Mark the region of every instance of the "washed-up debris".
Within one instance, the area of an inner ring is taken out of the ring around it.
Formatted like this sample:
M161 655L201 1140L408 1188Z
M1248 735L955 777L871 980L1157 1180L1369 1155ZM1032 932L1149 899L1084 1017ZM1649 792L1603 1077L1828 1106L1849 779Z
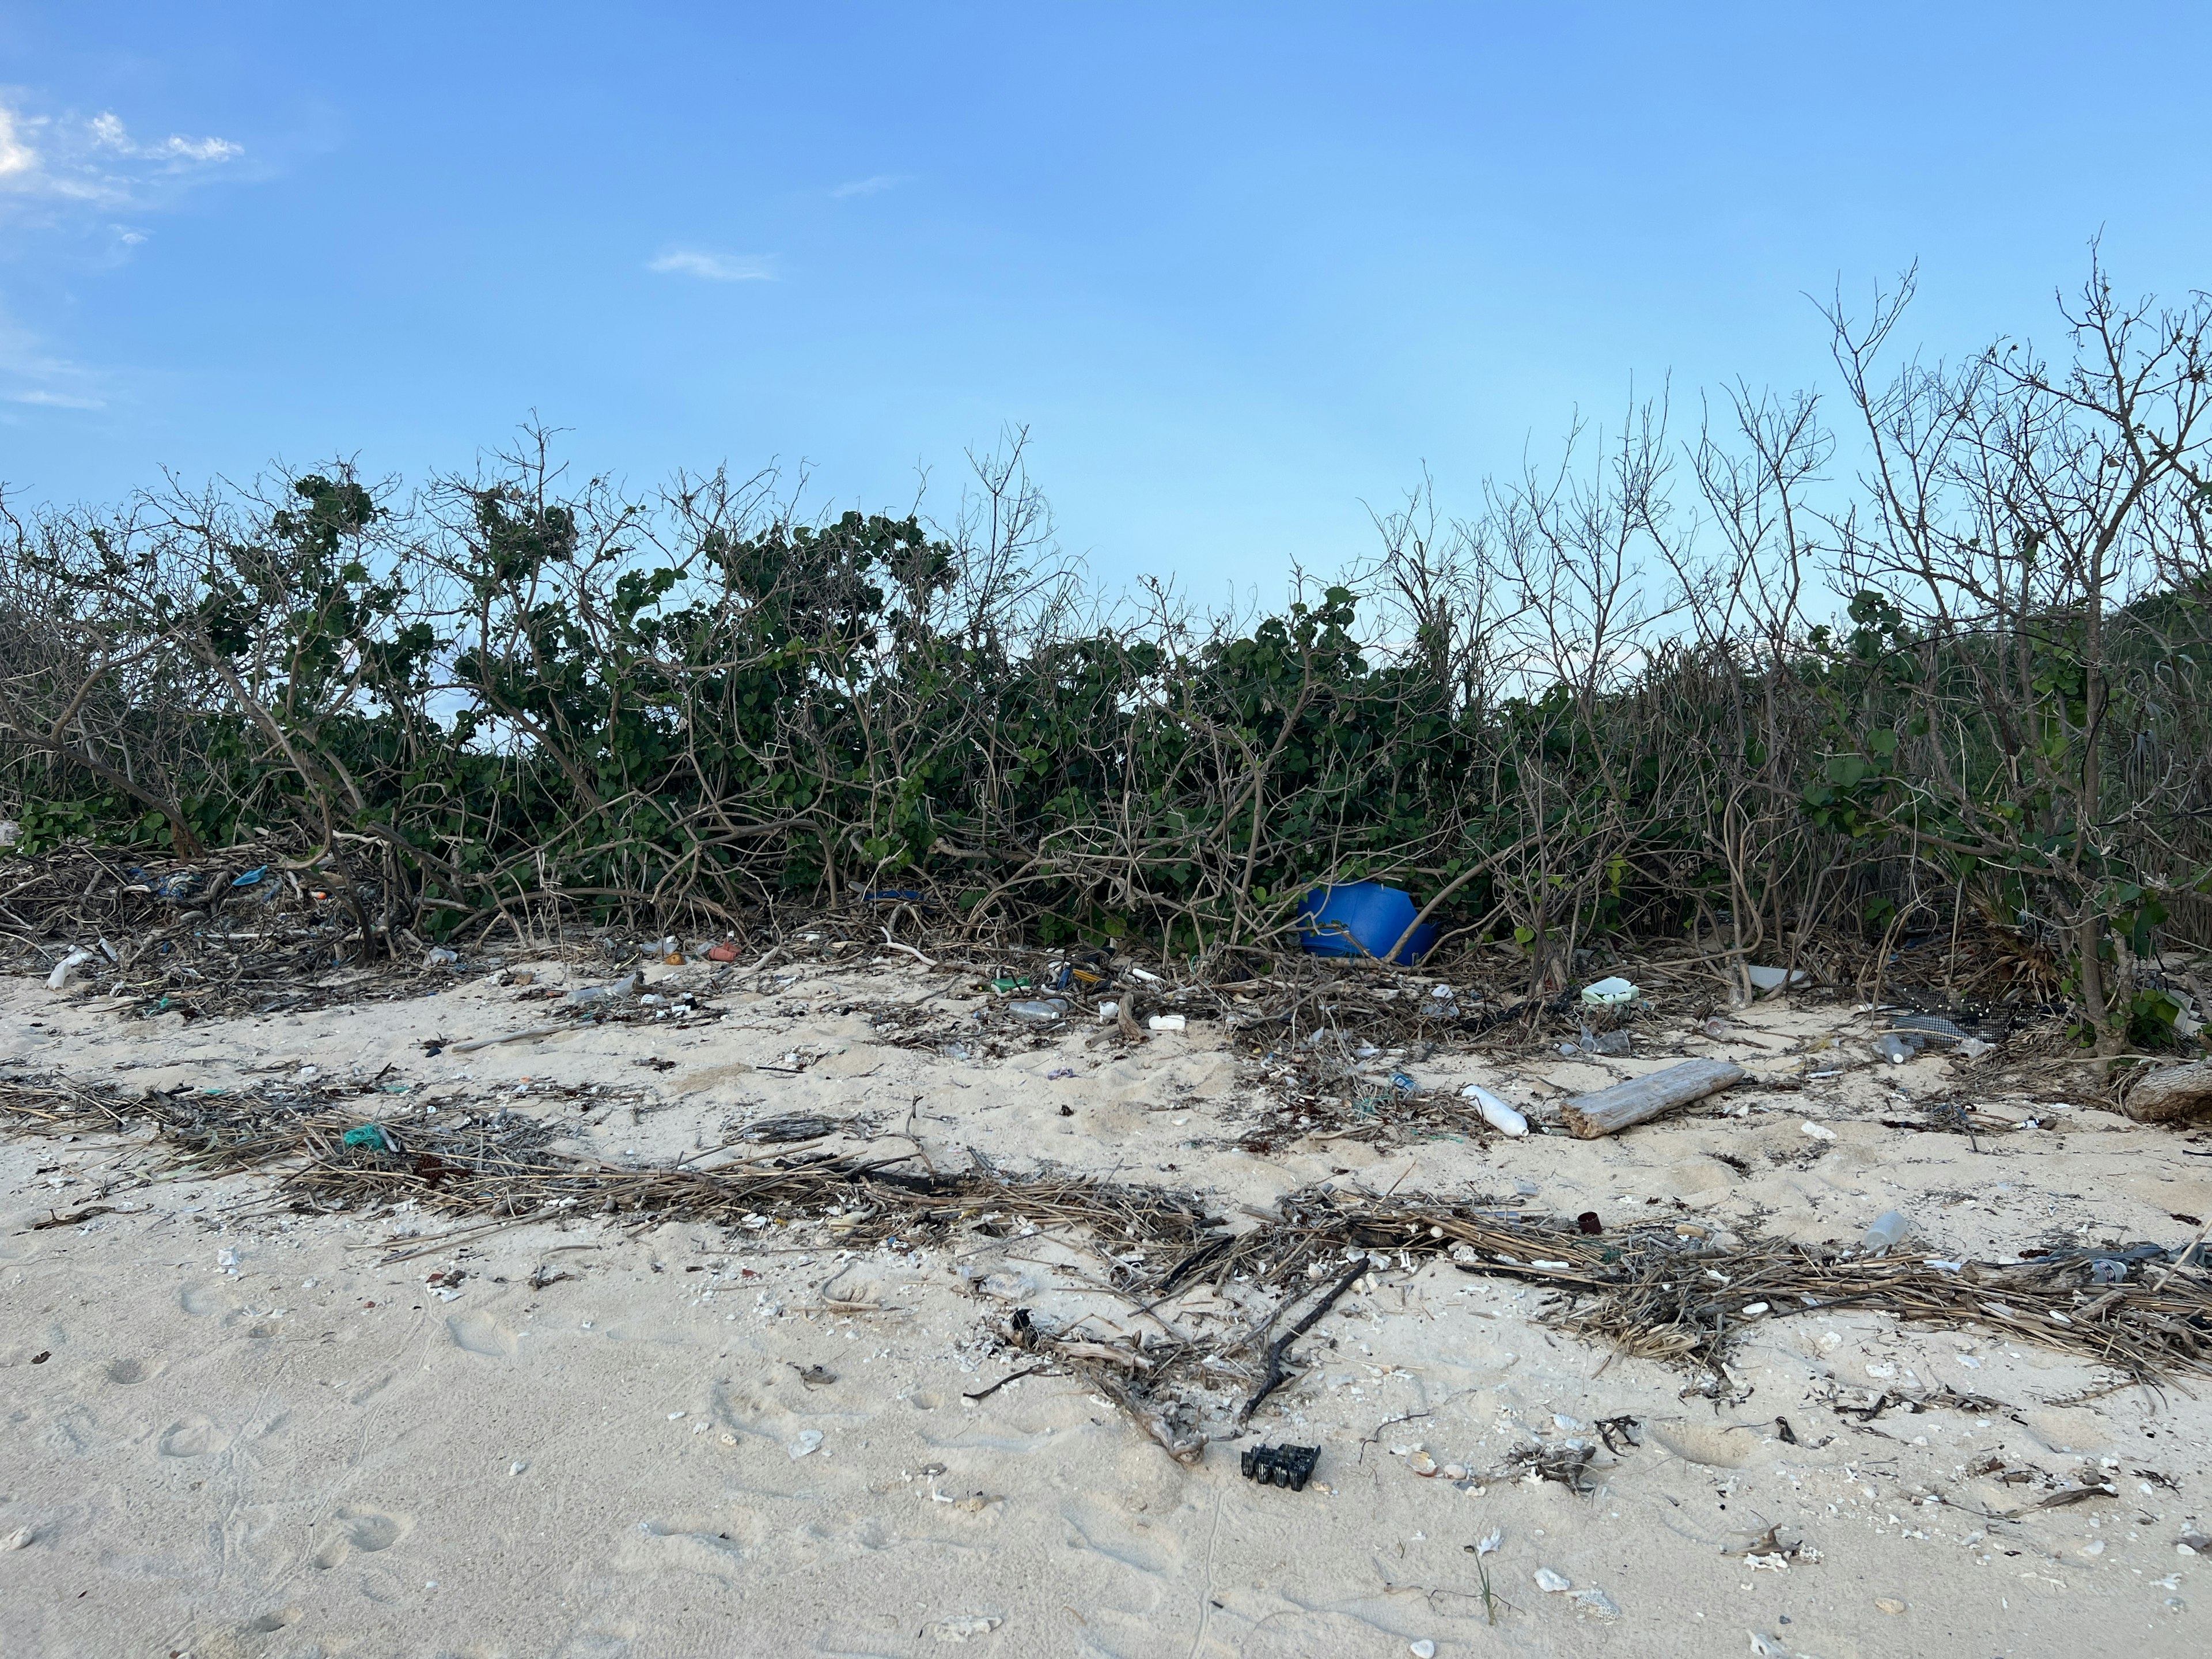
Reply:
M52 969L46 980L47 989L58 992L63 989L70 974L83 963L94 960L94 952L80 947L73 949Z
M2201 1115L2212 1115L2212 1060L2165 1066L2142 1073L2128 1090L2124 1108L2129 1118L2142 1122L2177 1121Z
M1170 1013L1152 1016L1147 1022L1148 1029L1154 1032L1177 1032L1184 1030L1187 1026L1187 1017L1181 1014Z
M1600 1033L1583 1024L1577 1042L1559 1045L1561 1056L1571 1058L1583 1054L1623 1057L1632 1052L1631 1034L1625 1030L1613 1030Z
M639 976L633 973L609 985L589 985L576 988L567 993L567 1000L579 1006L598 1006L617 1001L633 994L638 987Z
M1749 1075L1744 1068L1723 1060L1698 1058L1567 1101L1561 1117L1575 1138L1597 1139L1650 1119L1732 1085Z
M1243 1477L1263 1485L1270 1484L1303 1492L1316 1467L1320 1451L1319 1446L1264 1445L1247 1449L1241 1454L1240 1467Z
M1510 1137L1518 1138L1527 1136L1529 1127L1527 1118L1497 1095L1479 1085L1468 1084L1461 1091L1462 1097L1474 1102L1486 1123Z
M1863 1255L1879 1255L1896 1248L1912 1231L1912 1223L1903 1212L1893 1209L1885 1212L1866 1229L1859 1246Z
M1811 976L1803 969L1788 969L1768 965L1750 964L1745 968L1745 975L1755 993L1763 994L1781 989L1789 985L1805 982Z

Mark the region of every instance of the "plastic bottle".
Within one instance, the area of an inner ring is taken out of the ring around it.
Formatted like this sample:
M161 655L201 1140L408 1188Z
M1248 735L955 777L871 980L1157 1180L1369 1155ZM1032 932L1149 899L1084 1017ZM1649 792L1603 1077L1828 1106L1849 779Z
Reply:
M1509 1137L1523 1137L1529 1132L1526 1117L1498 1097L1478 1085L1468 1085L1462 1091L1462 1097L1474 1101L1486 1121Z
M1066 1006L1065 1002L1056 999L1017 1000L1007 1005L1006 1012L1016 1019L1041 1024L1055 1021L1061 1018Z
M589 1006L612 1001L628 995L635 987L638 975L632 974L610 986L586 986L575 988L568 994L568 1000L577 1005Z
M1882 1255L1899 1245L1912 1230L1912 1223L1902 1211L1892 1210L1882 1214L1865 1231L1861 1247L1862 1254Z

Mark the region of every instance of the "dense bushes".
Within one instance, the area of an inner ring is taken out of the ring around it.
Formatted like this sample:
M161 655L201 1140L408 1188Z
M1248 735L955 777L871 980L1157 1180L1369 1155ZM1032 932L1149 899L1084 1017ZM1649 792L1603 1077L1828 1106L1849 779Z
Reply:
M911 890L960 922L1218 956L1278 937L1313 881L1373 873L1407 884L1458 933L1517 939L1540 978L1599 934L1692 934L1723 973L1789 957L1819 927L1893 931L1976 908L2051 945L2108 1050L2124 1042L2137 960L2204 890L2212 779L2206 700L2207 310L2122 309L2093 278L2059 368L2002 346L1958 369L1870 373L1897 307L1836 335L1866 467L1845 484L1813 400L1739 398L1686 446L1645 410L1597 455L1493 488L1475 518L1446 524L1419 497L1382 524L1382 554L1270 616L1194 619L1164 586L1103 607L1050 552L1050 526L1013 453L986 464L953 523L856 514L804 523L760 479L686 478L649 501L564 478L540 441L489 472L405 494L339 469L194 498L149 494L116 511L24 514L0 557L0 780L32 848L81 834L196 848L258 827L295 826L396 926L442 936L558 905L748 927L781 902L817 906Z

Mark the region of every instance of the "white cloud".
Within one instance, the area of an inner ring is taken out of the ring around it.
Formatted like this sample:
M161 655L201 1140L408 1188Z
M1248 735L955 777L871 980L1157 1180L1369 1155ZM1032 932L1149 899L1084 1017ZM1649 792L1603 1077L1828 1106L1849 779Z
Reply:
M832 198L840 199L868 196L890 190L907 181L911 175L899 174L878 174L836 185L829 193Z
M95 144L133 159L179 161L217 163L232 160L243 154L243 147L227 140L212 137L192 140L175 134L159 143L149 145L132 142L122 120L111 112L102 112L88 125Z
M673 250L650 261L647 268L654 273L682 275L717 282L774 281L772 257L761 255L727 255L694 250Z
M14 404L78 410L94 410L106 408L106 403L100 398L35 388L0 393L0 400Z
M38 154L18 137L15 115L3 106L0 106L0 179L31 173L38 167Z
M90 204L107 208L144 204L168 194L245 154L242 146L222 137L173 135L149 143L135 141L121 118L106 111L86 120L30 114L0 104L0 195L23 203L46 203L49 216L64 213L68 204Z

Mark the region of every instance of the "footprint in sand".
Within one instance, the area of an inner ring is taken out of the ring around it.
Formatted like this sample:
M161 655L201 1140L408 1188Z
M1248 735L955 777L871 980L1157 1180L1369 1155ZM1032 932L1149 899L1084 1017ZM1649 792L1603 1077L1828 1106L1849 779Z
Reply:
M161 1434L156 1447L162 1456L179 1458L198 1457L220 1449L225 1442L216 1425L206 1416L196 1414L178 1420Z
M412 1519L362 1506L345 1506L337 1510L331 1534L315 1552L313 1559L318 1569L334 1570L353 1553L378 1553L397 1544L411 1529Z
M1740 1468L1748 1462L1759 1443L1759 1430L1713 1425L1652 1423L1647 1425L1650 1436L1668 1451L1686 1461L1713 1468Z
M517 1333L485 1313L473 1313L447 1319L447 1328L451 1341L466 1352L496 1359L513 1358L517 1348Z
M157 1375L161 1368L159 1363L131 1357L118 1357L110 1362L105 1369L108 1379L118 1385L129 1386L143 1382Z
M295 1604L268 1612L250 1621L247 1626L249 1633L258 1634L276 1632L298 1622L303 1615L303 1609Z
M179 1294L178 1305L187 1316L202 1316L226 1312L234 1305L229 1297L219 1288L207 1285L192 1285L185 1287Z

